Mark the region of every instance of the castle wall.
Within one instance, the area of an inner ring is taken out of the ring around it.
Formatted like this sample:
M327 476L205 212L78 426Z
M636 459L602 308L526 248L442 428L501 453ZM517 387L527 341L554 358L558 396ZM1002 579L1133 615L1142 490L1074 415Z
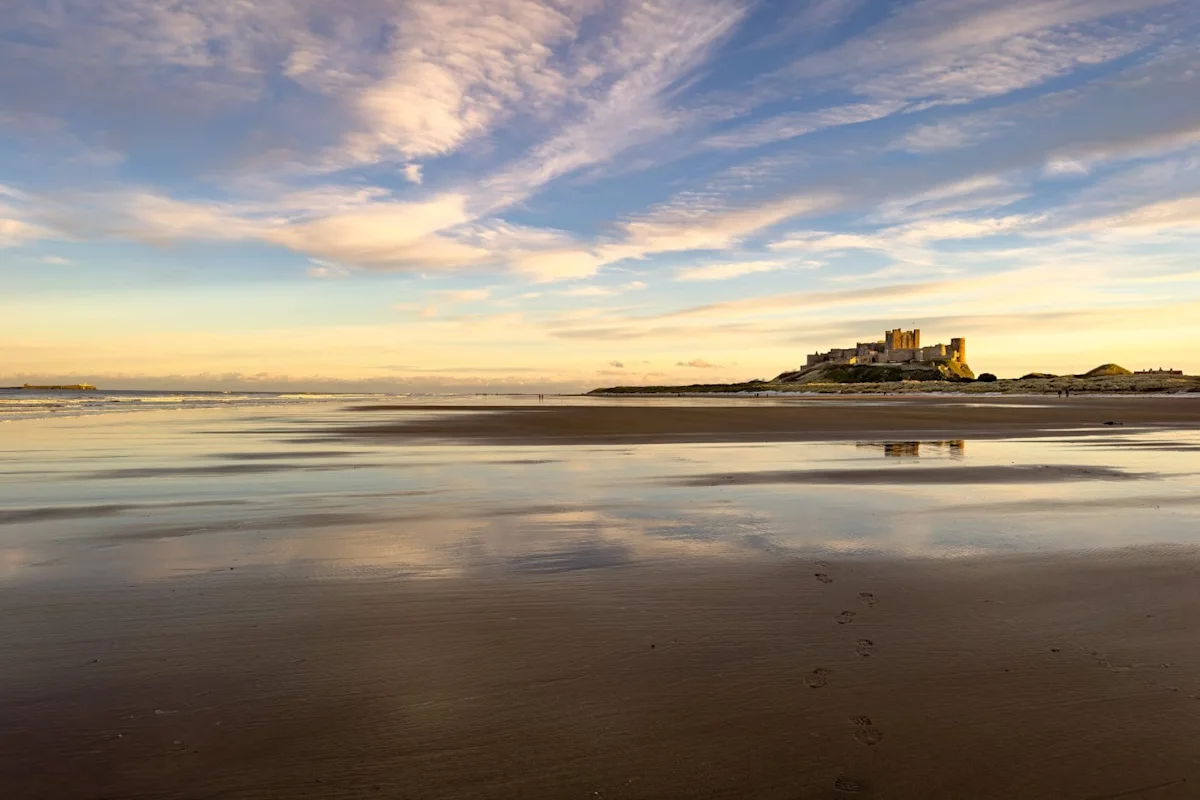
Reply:
M892 349L883 354L881 360L885 363L902 363L910 361L919 360L919 351L907 348L902 349Z

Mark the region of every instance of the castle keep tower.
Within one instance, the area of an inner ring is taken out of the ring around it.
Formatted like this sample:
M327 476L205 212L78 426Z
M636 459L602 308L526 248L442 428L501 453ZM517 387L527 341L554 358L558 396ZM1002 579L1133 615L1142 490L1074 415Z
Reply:
M965 338L952 338L949 349L951 358L961 363L966 363L966 349Z
M896 329L885 332L885 350L916 349L920 349L920 329L915 329L911 331L905 331L901 329Z

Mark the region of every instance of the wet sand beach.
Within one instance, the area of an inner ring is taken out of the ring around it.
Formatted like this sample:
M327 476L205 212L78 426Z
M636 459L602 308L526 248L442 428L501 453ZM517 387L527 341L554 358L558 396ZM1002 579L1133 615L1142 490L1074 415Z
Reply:
M580 444L715 441L794 441L885 437L906 438L1026 436L1095 431L1117 426L1200 427L1200 398L1187 396L1161 397L1099 397L1059 398L812 397L799 400L725 401L700 397L685 405L621 398L607 404L530 406L496 405L481 406L475 414L432 404L421 408L436 415L424 419L388 420L389 411L412 410L385 405L358 405L354 410L373 420L338 432L366 436L427 436L495 442Z
M1194 633L1200 609L1200 436L1189 399L1094 400L1094 416L1123 415L1129 425L1050 429L1057 416L1004 437L996 407L952 409L984 435L926 438L903 426L807 441L711 440L746 430L751 413L798 418L796 406L748 403L476 407L414 403L368 413L325 405L278 410L132 413L108 418L36 421L6 427L0 467L0 796L19 798L982 798L1195 798L1200 785L1200 639ZM604 440L625 413L650 409L642 433L671 429L686 440L641 444ZM517 427L559 420L540 438L479 435L507 418ZM878 413L880 405L823 405L823 419ZM898 419L923 420L930 405L902 406ZM364 418L388 433L363 435Z
M468 581L457 583L251 581L230 574L217 581L113 588L99 595L71 590L1 592L8 649L0 768L12 797L415 797L1044 798L1193 797L1200 780L1200 650L1194 634L1198 554L1190 550L1136 550L1086 557L1002 557L954 562L792 562L721 569L653 568L610 575L585 572L539 581Z

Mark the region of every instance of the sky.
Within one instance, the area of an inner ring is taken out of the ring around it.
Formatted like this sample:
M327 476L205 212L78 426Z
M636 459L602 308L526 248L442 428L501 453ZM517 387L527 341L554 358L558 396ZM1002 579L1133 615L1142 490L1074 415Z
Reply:
M921 327L924 345L966 336L970 366L1007 377L1031 371L1080 372L1105 362L1199 372L1200 246L1200 5L1193 0L416 0L189 0L17 0L0 18L0 383L85 380L109 387L433 391L572 391L606 385L763 379L803 364L808 352L880 339L886 329Z

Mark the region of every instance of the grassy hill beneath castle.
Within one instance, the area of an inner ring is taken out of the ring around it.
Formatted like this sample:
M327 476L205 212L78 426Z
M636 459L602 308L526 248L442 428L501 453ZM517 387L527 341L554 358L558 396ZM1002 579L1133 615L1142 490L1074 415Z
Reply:
M882 383L906 381L974 381L975 375L967 365L957 361L945 361L885 364L868 364L856 365L827 363L800 370L785 372L775 378L772 383L816 384L823 383L847 384L852 383Z

